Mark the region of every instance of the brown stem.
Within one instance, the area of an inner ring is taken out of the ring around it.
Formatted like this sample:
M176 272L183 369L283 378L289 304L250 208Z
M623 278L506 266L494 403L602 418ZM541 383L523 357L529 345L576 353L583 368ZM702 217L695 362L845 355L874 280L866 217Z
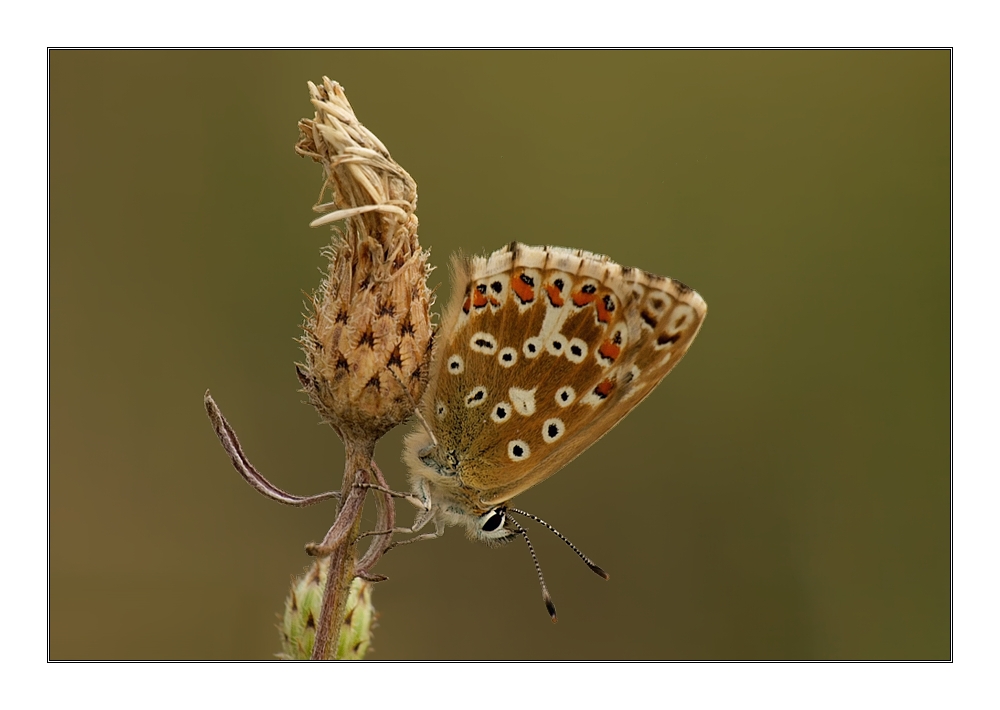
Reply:
M333 498L340 498L340 492L330 492L309 496L299 496L288 493L271 483L250 463L242 449L235 433L208 391L205 392L204 401L206 410L221 443L230 457L235 468L252 487L263 495L280 503L296 507L304 507Z
M368 481L375 441L358 441L347 438L345 442L346 461L341 498L343 504L331 532L337 527L339 540L331 540L335 545L330 553L330 564L311 660L334 660L350 587L355 575L355 544L359 535L365 491L355 484Z
M395 526L395 508L392 498L386 493L376 490L375 495L378 513L375 525L377 530L382 532L375 534L375 539L366 552L358 562L356 572L358 576L371 575L371 569L392 544L392 532ZM370 467L377 486L389 488L383 475L373 459Z

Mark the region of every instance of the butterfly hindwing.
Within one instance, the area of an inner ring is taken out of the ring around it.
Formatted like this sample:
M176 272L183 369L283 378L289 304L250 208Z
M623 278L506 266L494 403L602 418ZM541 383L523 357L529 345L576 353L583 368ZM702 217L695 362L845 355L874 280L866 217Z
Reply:
M553 474L595 442L641 401L683 356L704 319L706 307L699 295L676 281L619 266L606 257L574 250L513 244L487 257L455 261L455 291L439 330L433 369L422 409L442 450L453 455L463 487L476 492L483 505L501 503Z

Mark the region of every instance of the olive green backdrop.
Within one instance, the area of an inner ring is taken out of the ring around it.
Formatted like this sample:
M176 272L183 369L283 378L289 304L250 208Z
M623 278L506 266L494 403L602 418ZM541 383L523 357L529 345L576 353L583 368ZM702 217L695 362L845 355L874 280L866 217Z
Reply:
M684 362L615 430L564 471L517 499L520 506L552 522L612 575L605 583L538 525L529 526L561 618L550 624L523 544L489 550L452 529L443 539L390 552L377 569L392 579L374 589L380 618L370 659L946 659L950 653L950 56L946 51L798 52L54 52L50 54L50 648L53 659L267 658L280 649L275 624L291 576L309 564L302 545L321 539L334 514L332 503L298 511L263 499L238 477L215 438L201 401L210 387L257 467L286 489L303 495L340 487L343 447L298 393L294 367L304 291L318 285L329 231L307 227L321 186L321 167L294 154L298 118L312 116L305 83L327 75L343 84L358 115L419 183L420 241L432 250L439 304L448 292L446 261L451 251L486 252L513 240L587 249L693 285L709 303L708 320ZM399 428L382 440L376 456L392 485L406 487ZM39 141L36 127L25 125L23 141Z

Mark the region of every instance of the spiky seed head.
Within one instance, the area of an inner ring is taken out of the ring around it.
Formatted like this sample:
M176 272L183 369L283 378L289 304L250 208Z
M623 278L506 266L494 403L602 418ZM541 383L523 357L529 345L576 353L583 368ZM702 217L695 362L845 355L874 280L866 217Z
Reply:
M375 439L410 416L426 385L432 339L430 308L433 298L426 282L430 269L417 237L416 183L391 157L380 141L357 120L341 86L325 78L320 88L309 82L316 117L302 120L296 151L324 165L325 187L332 189L333 201L316 209L334 211L313 223L347 220L345 228L337 231L327 252L330 262L326 277L312 299L312 311L307 313L301 342L307 361L297 367L302 388L318 411L341 435Z

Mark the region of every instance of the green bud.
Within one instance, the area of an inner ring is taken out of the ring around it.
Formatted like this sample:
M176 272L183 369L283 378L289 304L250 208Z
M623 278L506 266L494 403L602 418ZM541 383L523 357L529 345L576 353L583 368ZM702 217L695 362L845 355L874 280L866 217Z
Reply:
M282 652L277 657L287 660L306 660L311 658L329 564L327 558L318 561L302 576L294 580L289 595L286 599L284 616L280 628L282 636ZM375 614L371 599L372 583L355 577L350 589L335 658L339 660L361 660L370 647L372 627Z

